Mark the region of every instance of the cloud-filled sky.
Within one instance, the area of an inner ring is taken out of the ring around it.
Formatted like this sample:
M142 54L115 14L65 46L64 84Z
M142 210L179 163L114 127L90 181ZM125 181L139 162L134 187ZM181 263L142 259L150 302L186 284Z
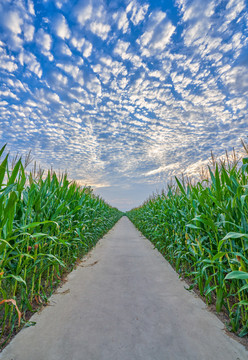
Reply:
M211 150L218 156L226 150L239 147L241 137L245 139L248 134L248 6L246 0L89 0L0 0L0 144L7 143L9 152L22 155L31 149L33 158L44 168L67 170L70 177L82 184L90 185L111 204L125 210L141 204L153 191L160 190L171 176L191 172L209 158Z

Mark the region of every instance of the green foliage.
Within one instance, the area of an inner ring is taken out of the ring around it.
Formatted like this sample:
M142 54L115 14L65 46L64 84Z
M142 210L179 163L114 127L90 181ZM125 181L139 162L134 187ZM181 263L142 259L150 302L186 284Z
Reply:
M75 183L68 180L66 175L59 179L57 174L48 172L46 179L41 176L37 180L32 175L26 176L21 160L17 162L12 171L8 170L8 155L0 164L0 315L1 326L0 331L0 340L16 328L20 319L20 310L22 314L21 322L25 323L25 312L33 309L36 303L46 302L48 297L57 286L64 272L70 271L79 258L89 251L96 243L115 223L123 215L116 209L111 207L98 197L94 196L91 189L87 187L81 188ZM0 151L0 157L3 153L4 147Z
M127 213L130 219L136 226L156 247L181 275L188 277L192 280L193 286L197 286L202 296L205 296L207 303L215 303L218 312L224 309L229 315L231 330L237 332L242 336L246 335L248 331L248 261L247 257L248 247L248 192L247 159L243 159L243 164L240 168L236 166L220 167L216 164L214 173L209 167L211 181L207 187L203 185L206 181L185 187L176 177L177 189L169 188L168 193L159 195L149 200L142 206Z

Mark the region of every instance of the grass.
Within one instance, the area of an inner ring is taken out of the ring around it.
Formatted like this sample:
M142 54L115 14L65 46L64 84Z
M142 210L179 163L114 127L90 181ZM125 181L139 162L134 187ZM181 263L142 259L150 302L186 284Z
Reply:
M74 182L70 182L66 175L57 176L54 172L48 171L46 178L40 171L38 176L33 173L26 174L21 158L15 160L11 172L9 168L9 155L4 156L5 145L0 151L0 288L0 348L4 346L13 333L26 323L26 317L37 308L37 304L46 303L48 298L61 280L62 276L70 270L77 261L93 247L96 243L115 223L122 215L120 211L110 206L100 198L94 195L89 187L82 188Z
M231 331L243 337L248 335L248 222L248 158L244 157L242 161L242 166L238 166L238 161L214 162L214 169L208 168L209 175L204 179L194 184L176 179L176 186L168 186L168 192L153 196L141 206L130 211L126 214L136 226L155 246L174 267L179 274L190 279L192 283L191 288L197 288L208 304L215 304L217 312L225 311L229 318L228 326Z

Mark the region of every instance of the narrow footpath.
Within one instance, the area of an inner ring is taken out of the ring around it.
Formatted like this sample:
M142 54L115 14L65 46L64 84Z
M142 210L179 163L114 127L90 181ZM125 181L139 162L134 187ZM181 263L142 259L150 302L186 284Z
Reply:
M139 233L127 218L123 217L108 234L103 237L92 251L68 277L68 281L51 297L50 304L39 313L34 315L31 320L36 322L35 326L23 329L12 341L0 355L0 359L7 360L248 360L248 353L243 346L224 333L223 325L218 318L207 310L205 304L194 293L184 290L186 285L178 276L158 251L153 248L152 244Z

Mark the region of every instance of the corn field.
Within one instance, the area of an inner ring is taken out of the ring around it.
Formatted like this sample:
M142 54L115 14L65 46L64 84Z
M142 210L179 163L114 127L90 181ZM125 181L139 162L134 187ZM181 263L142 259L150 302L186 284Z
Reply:
M144 203L141 207L131 210L127 215L140 231L145 235L173 266L180 275L190 279L191 285L189 289L197 287L200 293L205 299L208 304L215 304L217 313L222 311L228 315L228 329L245 337L248 333L248 261L247 257L248 251L248 158L243 158L241 166L234 165L230 166L220 166L216 163L214 169L209 168L209 180L201 181L194 185L184 183L176 178L176 186L168 186L168 192L155 196Z
M96 243L99 238L110 229L122 215L117 209L111 207L100 198L95 196L89 187L80 188L75 182L69 182L66 175L59 177L53 172L49 172L45 178L41 174L38 178L26 173L21 159L17 161L12 171L9 170L8 154L3 158L5 145L0 152L0 283L0 347L6 343L12 334L18 330L22 325L27 324L26 314L34 311L38 304L46 303L53 290L57 287L63 275L72 269L77 260L90 250Z

